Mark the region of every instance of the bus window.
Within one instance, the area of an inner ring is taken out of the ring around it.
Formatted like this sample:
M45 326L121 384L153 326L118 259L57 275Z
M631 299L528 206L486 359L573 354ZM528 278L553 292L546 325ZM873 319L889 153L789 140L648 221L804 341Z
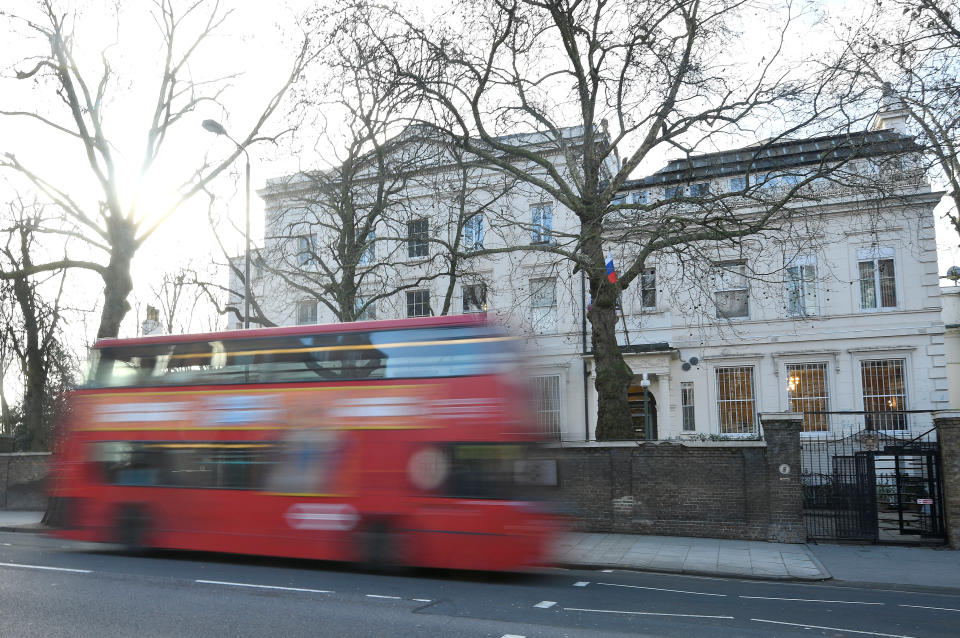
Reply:
M514 486L514 470L515 462L523 458L523 447L516 444L466 444L451 445L451 455L452 459L449 486L449 496L464 498L511 498Z
M103 480L109 484L135 486L146 486L158 484L162 462L161 456L139 444L121 441L97 442L93 458L100 463Z

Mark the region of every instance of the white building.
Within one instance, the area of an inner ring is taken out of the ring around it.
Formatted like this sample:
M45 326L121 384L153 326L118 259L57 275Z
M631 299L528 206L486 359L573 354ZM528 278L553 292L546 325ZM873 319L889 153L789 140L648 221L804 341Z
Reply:
M928 430L930 414L863 415L863 411L932 411L949 406L933 212L939 198L910 160L880 161L910 148L897 112L877 119L873 131L853 135L771 143L671 162L652 176L625 184L623 196L637 202L716 194L748 215L763 203L733 195L754 183L774 198L805 179L827 154L840 159L856 145L864 157L849 162L845 174L865 176L859 187L818 179L803 187L788 228L725 245L699 246L695 252L659 255L648 262L649 271L623 294L619 341L635 377L630 395L638 437L660 439L697 436L749 436L758 432L758 413L793 410L834 414L807 414L807 431L836 431L866 423L883 430ZM404 184L403 209L375 220L360 268L378 262L381 271L357 286L364 318L388 319L437 312L449 290L450 313L484 311L528 337L540 416L565 440L593 439L597 406L581 276L571 272L571 263L542 252L509 252L476 258L458 267L455 281L443 273L450 268L434 241L449 241L458 226L442 190L443 176L454 170L439 153L422 177ZM312 181L298 177L270 181L262 192L267 210L263 273L253 278L254 295L275 324L329 322L335 316L307 293L312 279L288 274L320 267L310 254L325 245L322 232L303 222ZM575 235L579 223L569 211L526 184L511 184L504 194L502 175L475 165L469 171L473 211L482 211L461 228L460 241L483 248L556 241ZM616 263L623 263L633 248L629 241L609 245ZM537 136L529 136L530 145L551 152ZM621 220L624 225L642 223L642 217ZM243 290L235 277L230 289Z

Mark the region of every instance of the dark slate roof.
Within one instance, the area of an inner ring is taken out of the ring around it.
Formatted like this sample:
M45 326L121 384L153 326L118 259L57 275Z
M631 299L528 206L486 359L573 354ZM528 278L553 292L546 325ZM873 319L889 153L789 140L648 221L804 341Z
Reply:
M621 352L627 354L636 354L657 352L670 351L675 351L676 349L666 342L656 342L658 343L634 344L620 346Z
M890 130L880 130L794 140L784 140L757 144L733 150L693 156L670 161L665 167L650 176L625 182L620 190L632 190L652 185L699 182L717 178L753 172L763 173L846 160L852 157L871 157L916 152L922 150L911 137L902 135Z

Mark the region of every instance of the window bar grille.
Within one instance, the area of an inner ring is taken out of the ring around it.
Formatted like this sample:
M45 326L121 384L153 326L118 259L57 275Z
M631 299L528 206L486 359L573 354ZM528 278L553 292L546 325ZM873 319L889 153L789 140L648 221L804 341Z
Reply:
M865 425L868 430L893 431L908 430L907 415L902 413L907 407L903 360L867 360L861 362L862 384Z
M792 411L804 414L803 432L828 432L830 428L829 415L829 394L827 382L827 363L800 363L786 365L789 407Z
M750 434L755 432L755 399L753 389L753 366L748 366L740 367L720 368L716 370L719 431L723 434Z

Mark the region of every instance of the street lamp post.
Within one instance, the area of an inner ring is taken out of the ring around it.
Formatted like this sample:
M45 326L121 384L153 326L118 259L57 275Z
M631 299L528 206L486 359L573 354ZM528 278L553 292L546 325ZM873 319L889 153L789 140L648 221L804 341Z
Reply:
M225 136L236 145L239 150L243 151L246 160L245 165L245 252L244 275L244 301L243 324L245 329L250 328L250 316L249 312L250 298L250 271L251 267L250 250L250 158L246 148L234 140L220 123L211 119L206 119L201 124L204 129L217 135Z

